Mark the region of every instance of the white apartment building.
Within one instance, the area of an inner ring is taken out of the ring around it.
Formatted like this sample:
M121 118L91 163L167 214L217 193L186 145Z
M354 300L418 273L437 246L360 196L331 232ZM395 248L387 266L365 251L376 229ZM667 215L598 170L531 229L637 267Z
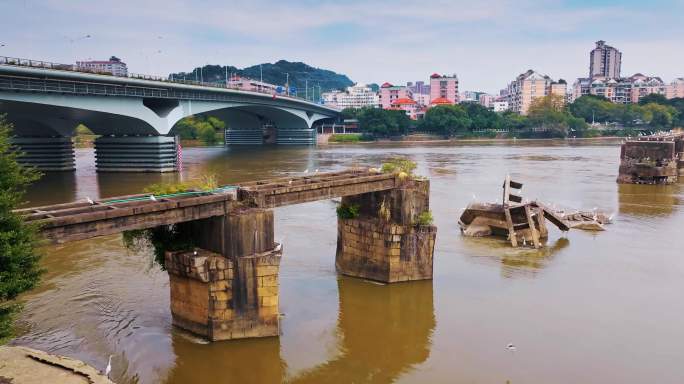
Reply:
M107 73L111 74L115 76L127 76L128 73L126 64L116 57L112 56L109 60L105 61L77 61L76 66L78 70L82 70L99 73Z
M368 86L361 84L356 84L356 85L348 87L345 92L339 91L335 91L323 93L322 96L324 103L334 105L341 109L352 108L377 107L379 103L379 98L376 92L373 92Z
M492 101L492 108L494 112L504 112L509 110L509 105L507 101L503 100Z

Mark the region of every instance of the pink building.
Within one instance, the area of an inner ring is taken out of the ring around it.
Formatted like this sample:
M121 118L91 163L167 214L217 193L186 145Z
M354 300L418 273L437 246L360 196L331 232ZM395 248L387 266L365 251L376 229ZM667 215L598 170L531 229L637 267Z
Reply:
M260 92L275 93L277 86L272 84L267 83L242 77L235 76L230 78L226 87L240 90L256 92Z
M675 98L684 98L684 78L677 78L668 85L666 91L666 96L668 99Z
M440 98L444 98L449 100L453 103L458 103L459 101L458 79L455 73L451 76L434 73L430 77L430 101Z
M380 87L379 96L379 100L381 108L386 109L391 109L394 102L400 99L408 99L413 101L413 95L411 90L406 86L394 86L391 84L386 82Z
M481 94L479 98L479 103L483 106L487 108L492 108L495 100L495 96L488 94Z
M400 110L404 111L408 117L416 121L418 113L421 109L415 101L411 99L407 98L401 98L393 101L389 109L396 110Z

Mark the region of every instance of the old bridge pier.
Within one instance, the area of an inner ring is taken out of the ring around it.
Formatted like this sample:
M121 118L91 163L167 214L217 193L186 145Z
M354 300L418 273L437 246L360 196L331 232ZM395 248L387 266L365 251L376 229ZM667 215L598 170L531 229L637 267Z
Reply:
M619 174L617 182L622 183L645 184L669 184L676 183L680 177L684 177L684 132L668 132L639 137L633 140L626 141L621 147Z
M165 265L170 277L171 310L174 325L214 341L279 335L279 317L278 278L283 246L274 241L274 208L282 206L341 197L343 206L354 206L357 213L353 217L337 218L336 270L341 274L389 283L432 278L436 226L418 224L418 216L429 209L429 181L355 169L348 171L295 178L287 178L243 183L234 189L181 197L151 199L144 195L108 199L93 203L74 203L20 210L28 220L40 222L43 235L54 242L71 241L136 229L145 229L165 225L176 225L176 230L183 231L193 239L195 249L165 252Z

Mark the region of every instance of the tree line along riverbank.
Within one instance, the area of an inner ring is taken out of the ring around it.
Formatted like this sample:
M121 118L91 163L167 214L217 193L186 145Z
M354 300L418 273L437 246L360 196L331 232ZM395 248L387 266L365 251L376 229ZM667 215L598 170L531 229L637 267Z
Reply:
M525 116L510 112L496 113L476 103L465 103L454 105L441 105L428 109L423 119L412 121L402 110L386 110L374 108L346 109L342 111L343 118L358 120L361 133L344 138L340 135L332 136L330 142L358 142L407 136L417 132L447 139L508 138L588 138L604 136L634 136L641 132L655 132L684 126L684 98L667 99L663 96L652 94L642 98L639 104L615 104L602 97L589 95L580 97L572 103L567 104L562 96L551 95L534 100Z

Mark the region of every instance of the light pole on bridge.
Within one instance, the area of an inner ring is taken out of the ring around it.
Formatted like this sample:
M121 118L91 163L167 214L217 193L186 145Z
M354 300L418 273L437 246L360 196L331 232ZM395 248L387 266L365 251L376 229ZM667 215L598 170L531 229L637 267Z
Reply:
M289 92L289 73L286 73L286 85L285 83L286 89L286 95L288 95L288 97L290 93Z

